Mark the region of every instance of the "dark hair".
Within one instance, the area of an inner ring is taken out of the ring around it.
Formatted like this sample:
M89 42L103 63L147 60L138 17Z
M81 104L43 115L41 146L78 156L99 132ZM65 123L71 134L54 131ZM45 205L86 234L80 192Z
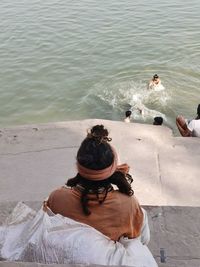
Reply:
M128 111L125 112L125 116L128 117L130 117L132 113L129 109Z
M106 179L101 181L92 181L84 178L78 173L75 177L68 180L66 184L68 186L72 187L79 186L81 189L81 202L83 211L85 215L89 215L92 213L91 212L88 207L88 202L90 199L89 194L95 194L100 205L101 204L102 204L106 198L109 191L113 190L112 184L116 185L121 193L131 196L135 193L131 187L131 184L133 180L130 174L126 175L119 171L116 171L113 175ZM104 196L100 198L100 194Z
M77 161L83 166L90 169L96 170L100 170L106 168L112 164L114 159L114 155L111 146L107 143L112 140L108 136L108 132L103 125L95 125L91 130L81 144L77 154ZM131 187L131 183L133 180L131 176L127 174L127 175L117 170L113 175L104 180L98 181L92 181L82 177L79 173L73 178L69 179L65 185L72 187L81 186L81 202L83 211L86 215L90 215L91 213L88 207L89 194L96 194L99 204L102 204L106 198L108 192L113 189L111 183L117 186L120 192L130 196L134 193ZM100 199L99 194L103 193L104 197ZM103 192L101 191L103 187Z
M154 121L153 124L156 125L162 125L163 121L163 118L161 117L154 117Z
M156 73L153 77L153 79L158 79L159 77Z
M90 169L96 170L100 170L105 168L111 165L114 159L114 155L111 146L107 143L112 140L112 139L108 137L108 130L103 127L105 126L101 125L97 125L93 127L92 127L91 131L88 134L86 138L82 142L77 154L77 161L83 166Z
M200 118L200 103L197 108L197 113L199 120Z

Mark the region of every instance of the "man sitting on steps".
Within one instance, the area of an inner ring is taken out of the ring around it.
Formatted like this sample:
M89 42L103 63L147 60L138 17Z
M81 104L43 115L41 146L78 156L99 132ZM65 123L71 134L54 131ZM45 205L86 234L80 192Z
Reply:
M197 116L194 120L193 118L188 124L187 121L182 115L177 116L176 121L177 126L181 135L184 137L200 137L200 103L197 108Z

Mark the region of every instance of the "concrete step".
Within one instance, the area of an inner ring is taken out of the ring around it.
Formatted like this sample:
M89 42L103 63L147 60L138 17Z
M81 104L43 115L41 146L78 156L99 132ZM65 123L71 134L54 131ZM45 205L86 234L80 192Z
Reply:
M18 201L24 201L31 207L38 210L42 202L52 190L64 184L68 179L76 174L76 153L81 142L86 135L86 130L96 124L104 124L109 131L112 138L112 145L116 148L121 163L126 162L130 165L134 180L133 187L136 196L141 204L146 206L148 213L151 236L149 247L160 266L200 267L200 181L199 177L200 171L199 165L200 159L200 138L193 138L173 137L171 130L165 127L159 127L151 125L132 123L128 124L121 122L102 120L83 120L85 121L62 122L47 124L23 126L1 129L0 142L0 186L1 190L0 199L0 225L11 212ZM164 248L166 256L166 263L160 263L160 248ZM22 263L26 266L45 266L34 263ZM0 262L1 266L10 266L5 264L21 264Z
M80 265L62 264L41 264L37 263L21 262L0 262L0 267L104 267L102 266L104 265L89 265L85 266L80 264ZM162 264L158 264L159 267L200 267L199 262L191 261L180 261L176 262L168 264L164 263ZM108 266L111 267L120 267L118 266ZM123 266L126 267L131 267L129 266Z
M148 246L157 262L160 266L176 266L199 267L200 265L200 207L191 207L169 206L142 206L147 210L151 234L151 238L150 242ZM0 202L0 226L5 221L6 217L11 213L17 202ZM42 200L40 201L33 201L25 202L27 205L38 211L41 206ZM163 247L165 254L166 258L165 263L161 263L162 258L160 251Z

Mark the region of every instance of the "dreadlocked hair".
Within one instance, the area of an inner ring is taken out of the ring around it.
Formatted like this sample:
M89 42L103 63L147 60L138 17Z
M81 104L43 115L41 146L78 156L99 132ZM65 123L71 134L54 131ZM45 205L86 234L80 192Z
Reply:
M119 171L116 171L109 179L110 183L116 185L121 193L125 194L129 196L132 196L134 193L133 188L132 190L131 184L133 181L133 179L131 175L129 174L125 174Z
M77 161L83 166L90 169L96 170L100 170L105 168L109 166L113 163L114 157L114 155L111 147L109 143L112 139L108 136L108 130L103 127L105 126L101 125L96 125L89 131L88 132L87 136L82 142L77 154Z
M113 139L109 137L108 136L108 130L103 127L105 126L101 125L98 125L94 126L89 132L88 130L87 138L93 139L98 144L110 142Z
M112 191L113 189L112 184L117 186L120 192L129 196L132 196L134 193L133 189L131 188L131 184L133 180L131 176L131 175L124 174L120 171L116 171L112 176L107 179L100 181L92 181L84 178L78 173L75 177L68 180L66 184L67 186L81 188L81 203L84 214L88 216L88 215L92 214L88 207L88 203L91 198L91 194L96 195L96 197L100 205L104 202L107 196L108 192ZM103 198L102 196L103 193Z
M83 141L77 153L77 159L78 163L87 168L94 170L101 170L106 168L112 164L114 160L114 154L112 149L109 143L112 139L107 135L109 134L107 129L105 129L103 125L97 125L93 127L88 131L87 136ZM132 177L117 170L112 176L104 180L96 181L89 180L83 177L78 173L75 177L68 180L66 185L70 187L75 187L80 189L81 195L81 203L84 214L88 216L91 212L88 207L88 203L92 196L96 195L99 204L102 204L105 200L109 191L113 190L112 184L116 185L121 193L131 196L134 193L131 187Z

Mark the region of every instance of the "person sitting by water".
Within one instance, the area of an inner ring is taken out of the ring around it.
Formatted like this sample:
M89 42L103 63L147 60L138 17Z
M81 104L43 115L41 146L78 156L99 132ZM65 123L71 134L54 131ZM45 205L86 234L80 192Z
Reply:
M130 120L132 112L129 110L125 112L125 117L124 122L129 123L130 123Z
M162 125L163 123L163 118L159 116L158 117L154 117L154 120L153 125Z
M112 140L108 136L108 132L103 125L96 125L91 130L83 141L77 153L77 166L78 174L73 178L69 179L66 183L67 187L62 187L52 192L48 198L47 205L53 213L62 215L90 225L115 241L119 240L120 236L126 236L129 238L134 238L140 236L143 219L143 214L140 206L134 195L130 184L132 179L128 172L130 167L126 164L118 166L116 161L118 161L116 152L114 148L110 146L108 142ZM112 184L115 184L119 190L114 190Z
M152 79L149 83L148 85L148 89L152 89L153 87L161 85L161 81L158 75L156 74L155 74Z
M44 201L43 206L37 213L22 202L17 205L8 219L5 227L0 227L0 248L0 255L3 260L12 261L29 261L41 263L55 264L90 265L101 265L145 267L158 267L151 253L146 245L149 241L150 235L146 211L142 208L135 197L131 184L133 180L129 172L129 166L126 164L118 165L118 157L116 151L109 143L111 139L103 125L96 125L88 132L86 137L81 144L77 154L76 161L77 173L75 177L68 180L66 185L53 191L48 198ZM118 187L115 190L113 186Z
M189 121L189 124L188 122L183 116L179 115L176 119L176 124L179 130L180 134L184 137L200 137L200 103L197 108L197 116L196 118Z
M145 210L143 210L134 195L134 191L131 187L132 178L129 173L129 166L126 164L118 165L118 157L116 151L109 143L111 140L108 135L108 130L102 125L95 125L88 133L86 137L82 142L77 154L77 162L76 164L78 172L76 176L68 180L66 185L52 192L47 201L47 206L55 214L60 214L64 216L93 227L111 240L115 241L110 248L116 244L122 237L126 237L129 242L133 240L147 244L149 240L149 229ZM150 253L146 256L144 250L148 249L145 245L140 245L140 253L134 252L132 256L128 256L122 253L118 260L114 265L119 265L123 262L121 257L135 257L143 263L139 264L135 262L134 266L157 266L155 261ZM92 246L96 246L97 239L90 241ZM147 265L144 262L148 257L149 264ZM119 189L113 189L114 184ZM100 258L106 256L101 253ZM114 258L114 254L108 257ZM96 254L96 260L98 263L98 257ZM122 249L122 246L117 248Z

